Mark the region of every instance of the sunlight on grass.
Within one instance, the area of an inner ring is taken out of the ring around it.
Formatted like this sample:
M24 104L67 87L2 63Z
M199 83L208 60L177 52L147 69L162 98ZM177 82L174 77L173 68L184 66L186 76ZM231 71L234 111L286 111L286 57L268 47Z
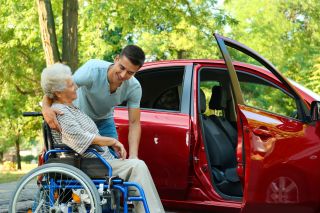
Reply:
M15 164L4 162L6 163L0 164L0 184L2 183L6 183L19 180L19 179L31 170L37 167L37 164L27 164L22 162L22 170L18 170L14 169L16 168Z

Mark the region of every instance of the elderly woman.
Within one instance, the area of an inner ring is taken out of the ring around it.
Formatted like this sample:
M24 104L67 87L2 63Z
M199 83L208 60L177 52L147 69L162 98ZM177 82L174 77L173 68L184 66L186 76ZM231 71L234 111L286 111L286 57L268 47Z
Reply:
M117 140L113 138L100 136L98 129L93 121L85 114L81 112L78 108L73 105L73 101L77 98L77 87L72 79L72 74L70 68L65 65L58 63L44 69L41 76L41 85L44 92L48 97L52 98L53 102L52 107L61 111L63 114L58 115L57 118L62 130L61 132L53 131L53 136L56 142L61 142L67 145L79 154L83 154L91 144L96 144L102 147L104 150L103 156L113 168L113 174L117 175L126 181L138 182L143 188L145 193L150 212L165 212L149 171L144 161L136 159L126 159L126 151L123 145ZM110 152L108 146L113 147L118 153L121 159L116 159ZM135 207L135 212L144 212L143 204L140 201Z

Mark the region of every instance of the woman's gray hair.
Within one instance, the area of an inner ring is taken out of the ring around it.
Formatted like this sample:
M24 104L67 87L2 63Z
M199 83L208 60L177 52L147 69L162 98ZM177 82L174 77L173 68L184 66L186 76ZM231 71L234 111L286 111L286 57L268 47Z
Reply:
M55 97L54 93L56 92L63 91L66 87L66 80L72 77L72 73L70 67L66 65L60 63L56 63L44 69L43 70L41 76L41 86L44 92L49 98L54 99Z

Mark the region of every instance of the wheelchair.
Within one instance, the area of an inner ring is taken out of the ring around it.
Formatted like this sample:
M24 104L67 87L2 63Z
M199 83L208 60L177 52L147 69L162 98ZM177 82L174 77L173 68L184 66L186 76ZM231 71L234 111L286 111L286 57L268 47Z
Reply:
M45 149L43 156L43 160L42 165L32 170L20 180L9 204L9 213L25 212L32 213L38 212L41 213L47 212L52 213L64 213L75 212L84 213L117 212L129 212L132 202L142 202L146 213L150 213L143 189L139 184L132 182L126 182L120 178L112 175L112 166L98 153L104 150L100 147L92 144L85 152L95 156L90 158L81 156L63 144L55 144L49 127L44 121L42 126ZM24 112L23 116L42 116L42 112ZM132 190L135 192L133 196Z

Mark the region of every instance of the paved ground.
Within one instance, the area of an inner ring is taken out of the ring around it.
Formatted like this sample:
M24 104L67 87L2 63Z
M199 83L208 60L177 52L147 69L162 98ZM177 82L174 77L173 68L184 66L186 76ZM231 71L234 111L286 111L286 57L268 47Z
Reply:
M14 188L15 189L17 182L12 182L10 183L0 184L0 213L8 213L8 209L9 201L13 192ZM167 213L175 213L173 212L168 212L167 210Z
M16 186L17 182L12 182L10 183L0 184L0 213L4 213L9 211L8 210L9 201L11 197L12 193Z

